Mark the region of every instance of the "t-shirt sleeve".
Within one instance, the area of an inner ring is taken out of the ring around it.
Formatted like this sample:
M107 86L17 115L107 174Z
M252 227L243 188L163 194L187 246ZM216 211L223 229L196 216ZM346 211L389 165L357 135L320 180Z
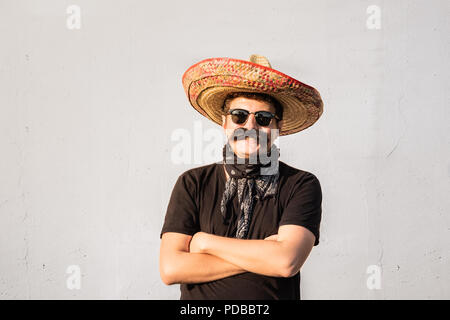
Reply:
M315 239L314 247L319 244L321 213L322 192L320 183L316 176L310 173L308 173L304 178L300 179L294 185L293 190L286 206L283 212L279 225L286 225L290 224L302 226L314 233Z
M198 219L198 208L195 199L196 185L193 178L185 172L178 178L172 191L167 210L163 226L160 235L160 239L164 232L175 232L192 235L199 231L200 231Z

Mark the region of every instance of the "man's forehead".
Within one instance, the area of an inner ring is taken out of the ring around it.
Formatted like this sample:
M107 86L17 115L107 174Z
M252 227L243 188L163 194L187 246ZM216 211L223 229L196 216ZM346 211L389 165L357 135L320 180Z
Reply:
M243 97L236 97L231 101L230 106L234 107L238 106L243 108L246 109L245 107L250 108L254 107L263 108L270 108L275 109L271 103L269 102L255 99Z

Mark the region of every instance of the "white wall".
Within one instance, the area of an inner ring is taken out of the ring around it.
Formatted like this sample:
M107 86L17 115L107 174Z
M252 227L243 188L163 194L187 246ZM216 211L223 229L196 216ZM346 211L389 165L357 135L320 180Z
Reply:
M166 286L160 281L158 268L159 234L172 187L179 173L208 162L176 164L170 155L177 142L170 139L176 129L187 129L194 138L195 126L201 126L201 132L220 128L191 109L181 85L181 75L191 65L205 58L225 56L247 60L253 52L267 56L273 67L319 89L324 101L324 114L313 127L294 135L280 138L281 160L293 166L314 173L321 182L323 194L323 215L320 246L315 247L302 272L302 299L450 299L449 137L449 1L398 0L394 1L171 1L51 0L31 1L1 0L0 11L0 299L179 299L179 286ZM68 5L78 5L81 10L81 29L69 30L66 25ZM68 289L66 269L73 264L81 270L81 289ZM381 288L370 290L366 281L374 278L366 270L373 264L381 269ZM373 25L371 5L379 6L381 29L370 29Z

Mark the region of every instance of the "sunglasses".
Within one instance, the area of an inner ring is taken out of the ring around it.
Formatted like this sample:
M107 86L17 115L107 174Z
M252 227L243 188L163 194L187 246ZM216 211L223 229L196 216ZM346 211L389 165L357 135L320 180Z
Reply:
M236 124L245 124L249 116L249 114L254 114L256 122L260 126L266 127L266 126L270 125L272 119L274 118L280 121L279 117L272 113L267 111L264 111L250 112L246 110L242 109L232 109L226 113L231 115L231 117L232 121Z

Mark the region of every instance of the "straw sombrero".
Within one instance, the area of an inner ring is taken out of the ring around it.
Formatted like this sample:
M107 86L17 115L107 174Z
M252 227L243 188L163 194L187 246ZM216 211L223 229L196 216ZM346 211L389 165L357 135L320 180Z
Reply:
M283 122L278 135L289 135L305 129L314 124L323 113L323 104L319 92L312 87L271 68L269 61L263 55L250 55L250 61L228 58L212 58L203 60L191 66L184 74L182 78L183 87L191 104L196 110L209 119L220 125L222 124L222 109L225 98L230 92L256 92L268 94L278 100L283 107Z

